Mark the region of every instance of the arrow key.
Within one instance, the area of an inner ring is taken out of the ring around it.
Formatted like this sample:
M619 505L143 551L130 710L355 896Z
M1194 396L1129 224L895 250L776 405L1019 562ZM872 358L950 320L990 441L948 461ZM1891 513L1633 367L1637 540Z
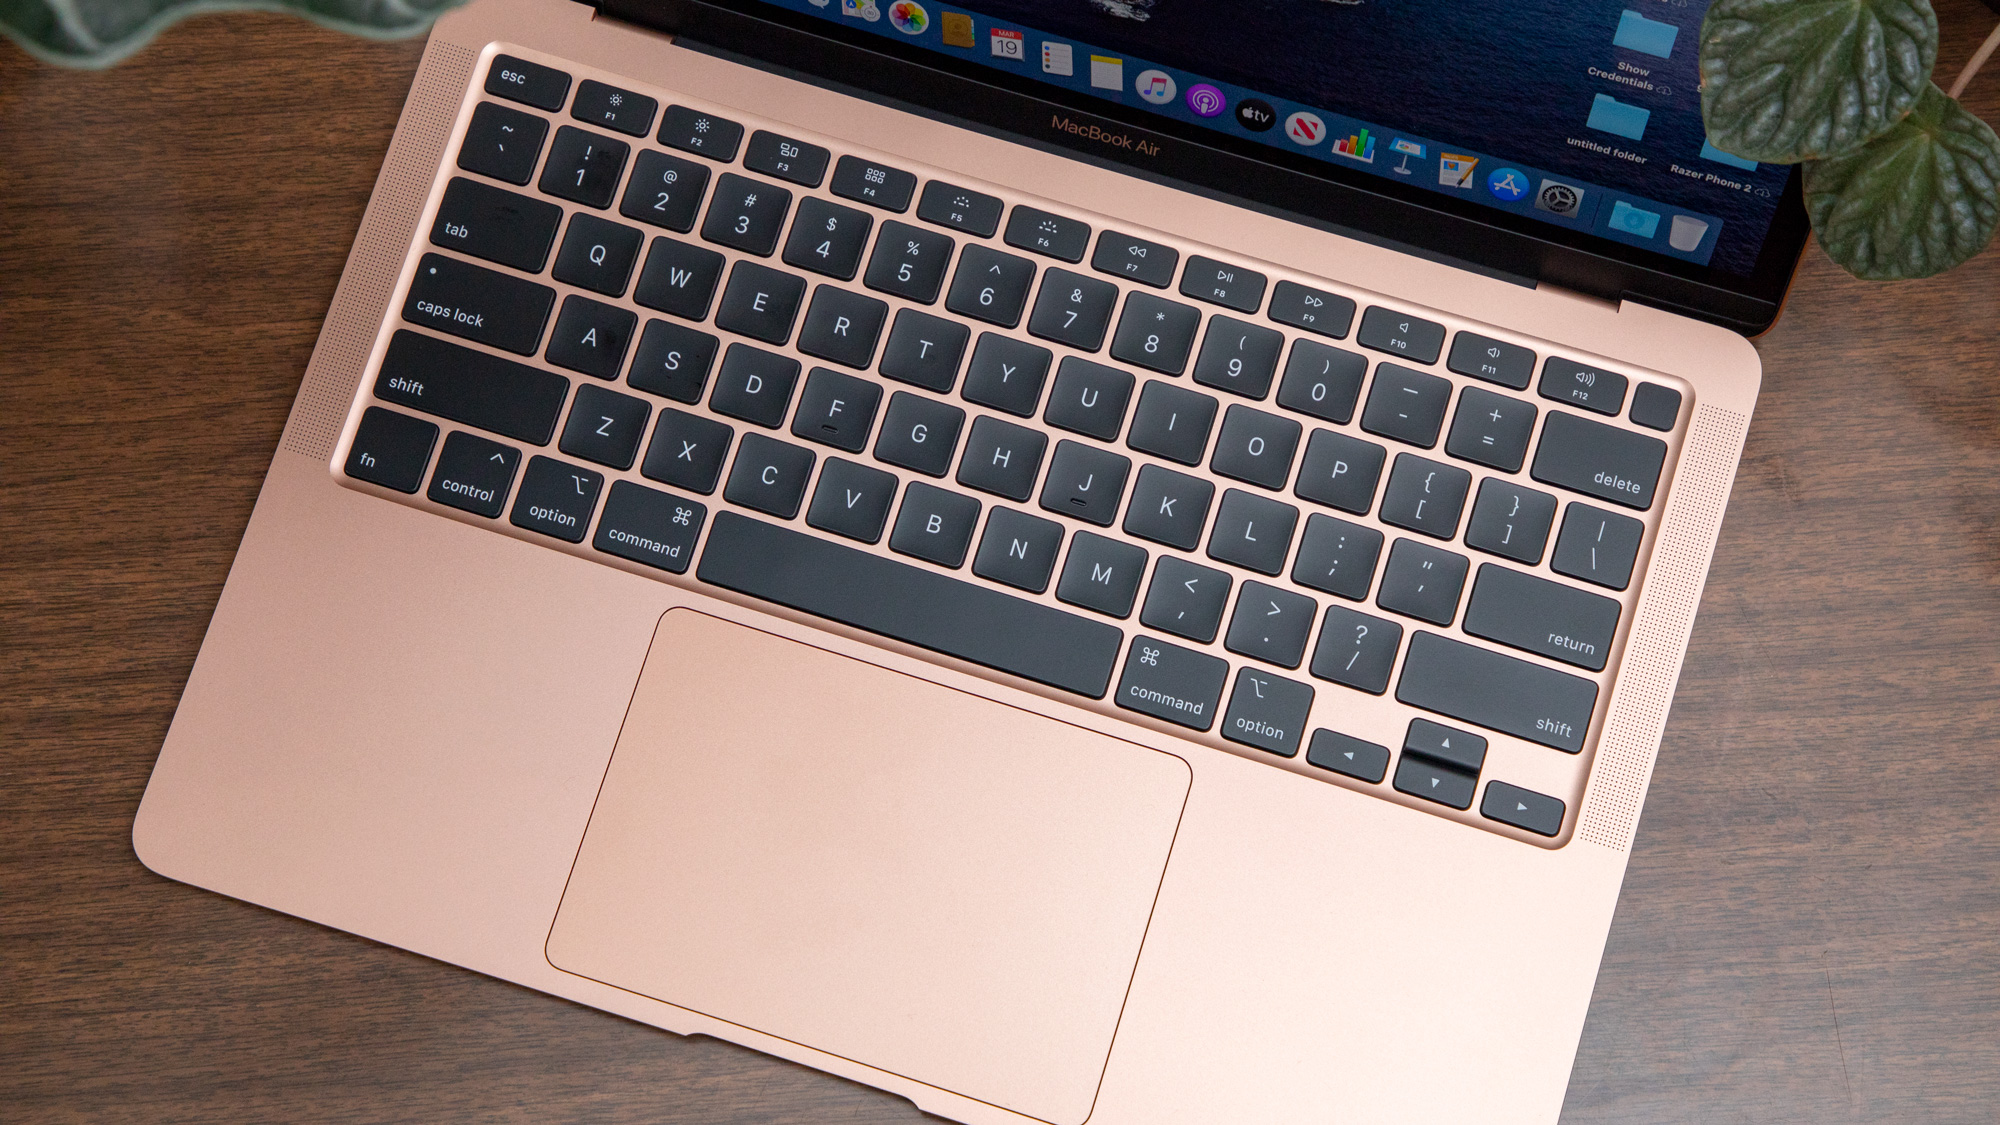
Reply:
M1488 744L1484 737L1423 719L1413 719L1408 729L1403 749L1407 753L1421 754L1437 761L1476 774L1481 768Z
M1477 777L1418 755L1406 752L1399 761L1394 780L1395 790L1458 809L1464 809L1470 806L1477 784Z
M1307 754L1308 764L1372 783L1379 783L1386 774L1390 753L1386 747L1325 729L1318 729L1313 732Z
M1565 812L1565 804L1561 800L1495 780L1489 783L1480 810L1482 816L1548 837L1554 837L1560 830Z

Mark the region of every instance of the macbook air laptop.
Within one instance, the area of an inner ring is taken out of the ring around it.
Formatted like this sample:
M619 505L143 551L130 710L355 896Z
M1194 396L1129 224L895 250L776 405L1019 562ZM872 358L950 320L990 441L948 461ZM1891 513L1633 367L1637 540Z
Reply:
M1806 233L1796 178L1708 145L1697 108L1697 5L1327 2L1220 5L1181 0L477 0L436 24L269 474L135 822L136 853L160 874L683 1034L708 1034L880 1088L967 1124L1555 1120L1760 379L1748 336L1773 321Z

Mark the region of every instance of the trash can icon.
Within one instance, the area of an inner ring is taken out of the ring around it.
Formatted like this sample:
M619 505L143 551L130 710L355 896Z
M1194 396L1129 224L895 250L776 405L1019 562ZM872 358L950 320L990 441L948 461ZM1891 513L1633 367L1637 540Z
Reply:
M1709 224L1704 220L1685 215L1675 215L1672 220L1669 236L1669 243L1674 249L1684 252L1693 252L1699 247L1709 228Z

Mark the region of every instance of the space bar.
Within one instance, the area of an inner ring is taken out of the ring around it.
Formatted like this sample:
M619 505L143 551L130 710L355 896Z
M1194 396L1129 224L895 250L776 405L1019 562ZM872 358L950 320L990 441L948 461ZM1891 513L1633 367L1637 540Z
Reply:
M1104 697L1123 638L1118 628L1015 596L725 511L716 514L697 573L702 581L1095 699Z

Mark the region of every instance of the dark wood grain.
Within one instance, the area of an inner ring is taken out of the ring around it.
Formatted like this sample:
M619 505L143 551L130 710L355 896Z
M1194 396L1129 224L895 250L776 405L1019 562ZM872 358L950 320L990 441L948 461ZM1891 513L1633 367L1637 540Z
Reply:
M129 824L272 451L419 54L417 43L366 43L275 16L200 17L109 73L57 72L0 44L0 1120L894 1122L920 1119L905 1102L720 1043L676 1037L153 877L131 856ZM1938 281L1885 286L1854 282L1810 252L1784 321L1760 343L1768 375L1569 1092L1571 1122L1992 1122L2000 1118L2000 326L2000 251ZM1954 75L1992 18L1970 0L1944 3L1940 73ZM2000 70L1977 81L1968 102L2000 121Z

